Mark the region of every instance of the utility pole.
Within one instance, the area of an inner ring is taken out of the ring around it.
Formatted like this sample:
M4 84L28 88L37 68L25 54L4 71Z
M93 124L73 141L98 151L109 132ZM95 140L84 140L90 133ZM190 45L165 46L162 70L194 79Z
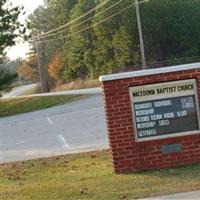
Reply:
M39 75L41 90L41 92L44 93L44 89L43 78L41 67L40 57L39 48L40 41L40 37L38 36L35 43L36 45L37 57L38 63Z
M137 19L138 28L139 36L140 44L141 56L142 66L143 70L146 70L146 68L147 70L145 57L144 44L142 30L141 24L140 13L139 3L138 0L135 0L136 13Z

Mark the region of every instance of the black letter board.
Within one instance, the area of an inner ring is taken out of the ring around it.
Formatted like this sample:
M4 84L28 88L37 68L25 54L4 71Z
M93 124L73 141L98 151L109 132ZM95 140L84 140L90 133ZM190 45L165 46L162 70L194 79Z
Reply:
M196 89L196 83L195 79L188 79L190 80L168 82L156 84L152 84L140 86L132 87L130 88L130 92L132 103L133 116L134 122L134 126L136 134L136 140L140 141L145 140L164 138L197 133L199 129L199 116L198 99Z

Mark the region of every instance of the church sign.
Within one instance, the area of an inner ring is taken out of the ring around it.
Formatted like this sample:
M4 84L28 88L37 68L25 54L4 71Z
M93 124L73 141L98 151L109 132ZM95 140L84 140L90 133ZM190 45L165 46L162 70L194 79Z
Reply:
M130 87L129 90L131 98L132 109L136 141L141 141L165 138L193 134L199 131L199 115L198 102L196 80L194 79L189 79L185 80L175 81L161 83L151 84L139 86Z

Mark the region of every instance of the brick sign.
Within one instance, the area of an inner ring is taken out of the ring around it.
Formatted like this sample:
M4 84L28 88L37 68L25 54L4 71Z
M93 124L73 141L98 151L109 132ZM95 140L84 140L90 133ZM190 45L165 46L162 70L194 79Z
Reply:
M113 162L114 169L116 173L123 173L180 166L200 163L200 124L199 111L200 91L200 63L189 64L155 69L137 71L101 76L99 81L102 81L106 119L109 143Z
M129 89L132 103L132 109L136 140L139 141L157 139L169 137L173 137L178 135L182 135L193 134L199 130L199 118L197 94L196 83L195 79L188 79L190 80L168 82L156 84L152 84L135 87L132 87Z

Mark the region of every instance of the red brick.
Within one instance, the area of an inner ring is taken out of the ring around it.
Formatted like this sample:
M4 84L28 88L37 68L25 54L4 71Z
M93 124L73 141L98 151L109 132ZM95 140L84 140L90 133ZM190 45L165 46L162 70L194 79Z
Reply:
M197 79L198 92L200 95L200 69L196 70L189 70L177 72L147 76L110 81L103 82L105 108L106 114L106 120L108 128L109 140L115 173L121 173L135 171L140 171L148 169L164 168L181 165L186 165L200 162L200 135L185 136L181 137L158 140L153 141L139 142L139 143L135 141L132 116L132 111L128 87L144 84L163 82L167 81L188 79L189 77ZM181 143L183 148L181 153L163 154L161 151L162 145L170 144L172 143Z
M178 77L181 79L186 79L190 78L190 75L188 74L183 74Z

